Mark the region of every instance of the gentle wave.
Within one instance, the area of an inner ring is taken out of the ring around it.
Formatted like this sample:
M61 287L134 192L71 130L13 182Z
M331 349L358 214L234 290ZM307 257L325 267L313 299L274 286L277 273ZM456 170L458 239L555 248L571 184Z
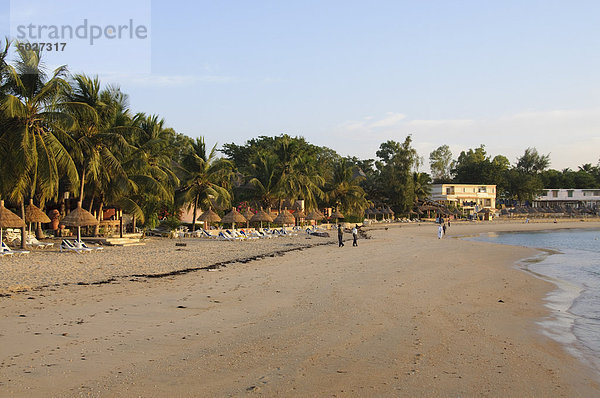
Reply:
M556 284L560 290L551 293L546 299L548 306L555 312L554 320L540 322L546 334L559 341L570 346L571 352L575 348L580 356L600 371L600 229L575 229L534 232L489 233L470 239L480 241L553 250L553 254L546 255L537 261L527 261L524 266L530 271L547 278Z

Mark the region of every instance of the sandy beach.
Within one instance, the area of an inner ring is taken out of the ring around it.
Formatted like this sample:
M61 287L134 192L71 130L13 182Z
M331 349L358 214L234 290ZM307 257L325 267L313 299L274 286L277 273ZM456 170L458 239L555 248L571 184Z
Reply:
M112 397L301 396L539 396L588 397L600 395L599 371L586 366L561 345L540 333L537 323L552 316L542 300L555 286L514 266L517 261L540 253L534 249L468 241L454 237L490 232L563 228L600 227L599 222L523 223L496 223L452 224L447 237L438 241L433 223L376 225L367 232L373 239L360 239L358 247L337 248L336 237L309 239L305 236L246 242L221 242L185 239L186 247L177 247L172 239L152 239L141 247L106 247L105 252L85 255L34 252L30 257L0 260L0 397ZM189 272L153 278L148 275L172 273L186 268ZM220 263L211 269L198 269Z

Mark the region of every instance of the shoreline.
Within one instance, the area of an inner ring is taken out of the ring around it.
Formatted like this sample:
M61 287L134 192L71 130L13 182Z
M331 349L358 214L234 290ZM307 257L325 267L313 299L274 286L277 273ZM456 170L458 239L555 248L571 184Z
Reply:
M510 243L504 243L494 242L485 238L486 233L482 233L477 236L464 237L464 239L479 238L473 240L496 244L500 244L519 247L532 247L539 253L531 257L522 259L516 262L515 266L528 274L552 284L555 288L543 297L544 304L551 312L553 317L537 322L541 329L541 333L564 345L565 349L596 373L600 382L600 359L598 352L589 347L580 339L575 331L575 323L580 317L572 312L572 309L587 290L585 286L580 283L567 280L560 277L544 274L530 268L532 264L538 264L550 260L551 256L567 254L559 249L521 245ZM524 233L550 233L558 231L586 230L597 229L597 227L580 228L574 227L566 228L544 229L532 231L507 231L497 232L501 234Z
M298 250L217 270L96 285L71 285L14 295L0 300L0 318L4 324L0 357L0 390L11 396L157 396L239 396L255 393L265 396L395 396L519 395L552 396L595 395L600 389L594 374L556 342L540 333L535 323L549 314L541 299L554 285L522 273L513 263L534 253L534 249L448 239L437 240L433 225L400 226L372 231L373 239L359 240L359 248L322 245L303 251ZM452 226L450 234L490 227ZM240 247L225 242L224 248Z

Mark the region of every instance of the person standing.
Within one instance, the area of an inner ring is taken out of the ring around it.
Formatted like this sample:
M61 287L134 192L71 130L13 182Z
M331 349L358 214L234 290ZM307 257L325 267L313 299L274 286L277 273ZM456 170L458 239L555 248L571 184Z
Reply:
M438 239L441 239L443 235L443 229L441 223L438 228Z
M341 224L338 224L338 240L339 246L337 247L342 247L344 246L343 239L343 230Z
M447 234L446 233L446 225L445 222L442 226L443 230L443 235Z
M359 226L355 225L352 230L353 240L353 247L356 246L358 246L357 242L358 236L358 227Z

